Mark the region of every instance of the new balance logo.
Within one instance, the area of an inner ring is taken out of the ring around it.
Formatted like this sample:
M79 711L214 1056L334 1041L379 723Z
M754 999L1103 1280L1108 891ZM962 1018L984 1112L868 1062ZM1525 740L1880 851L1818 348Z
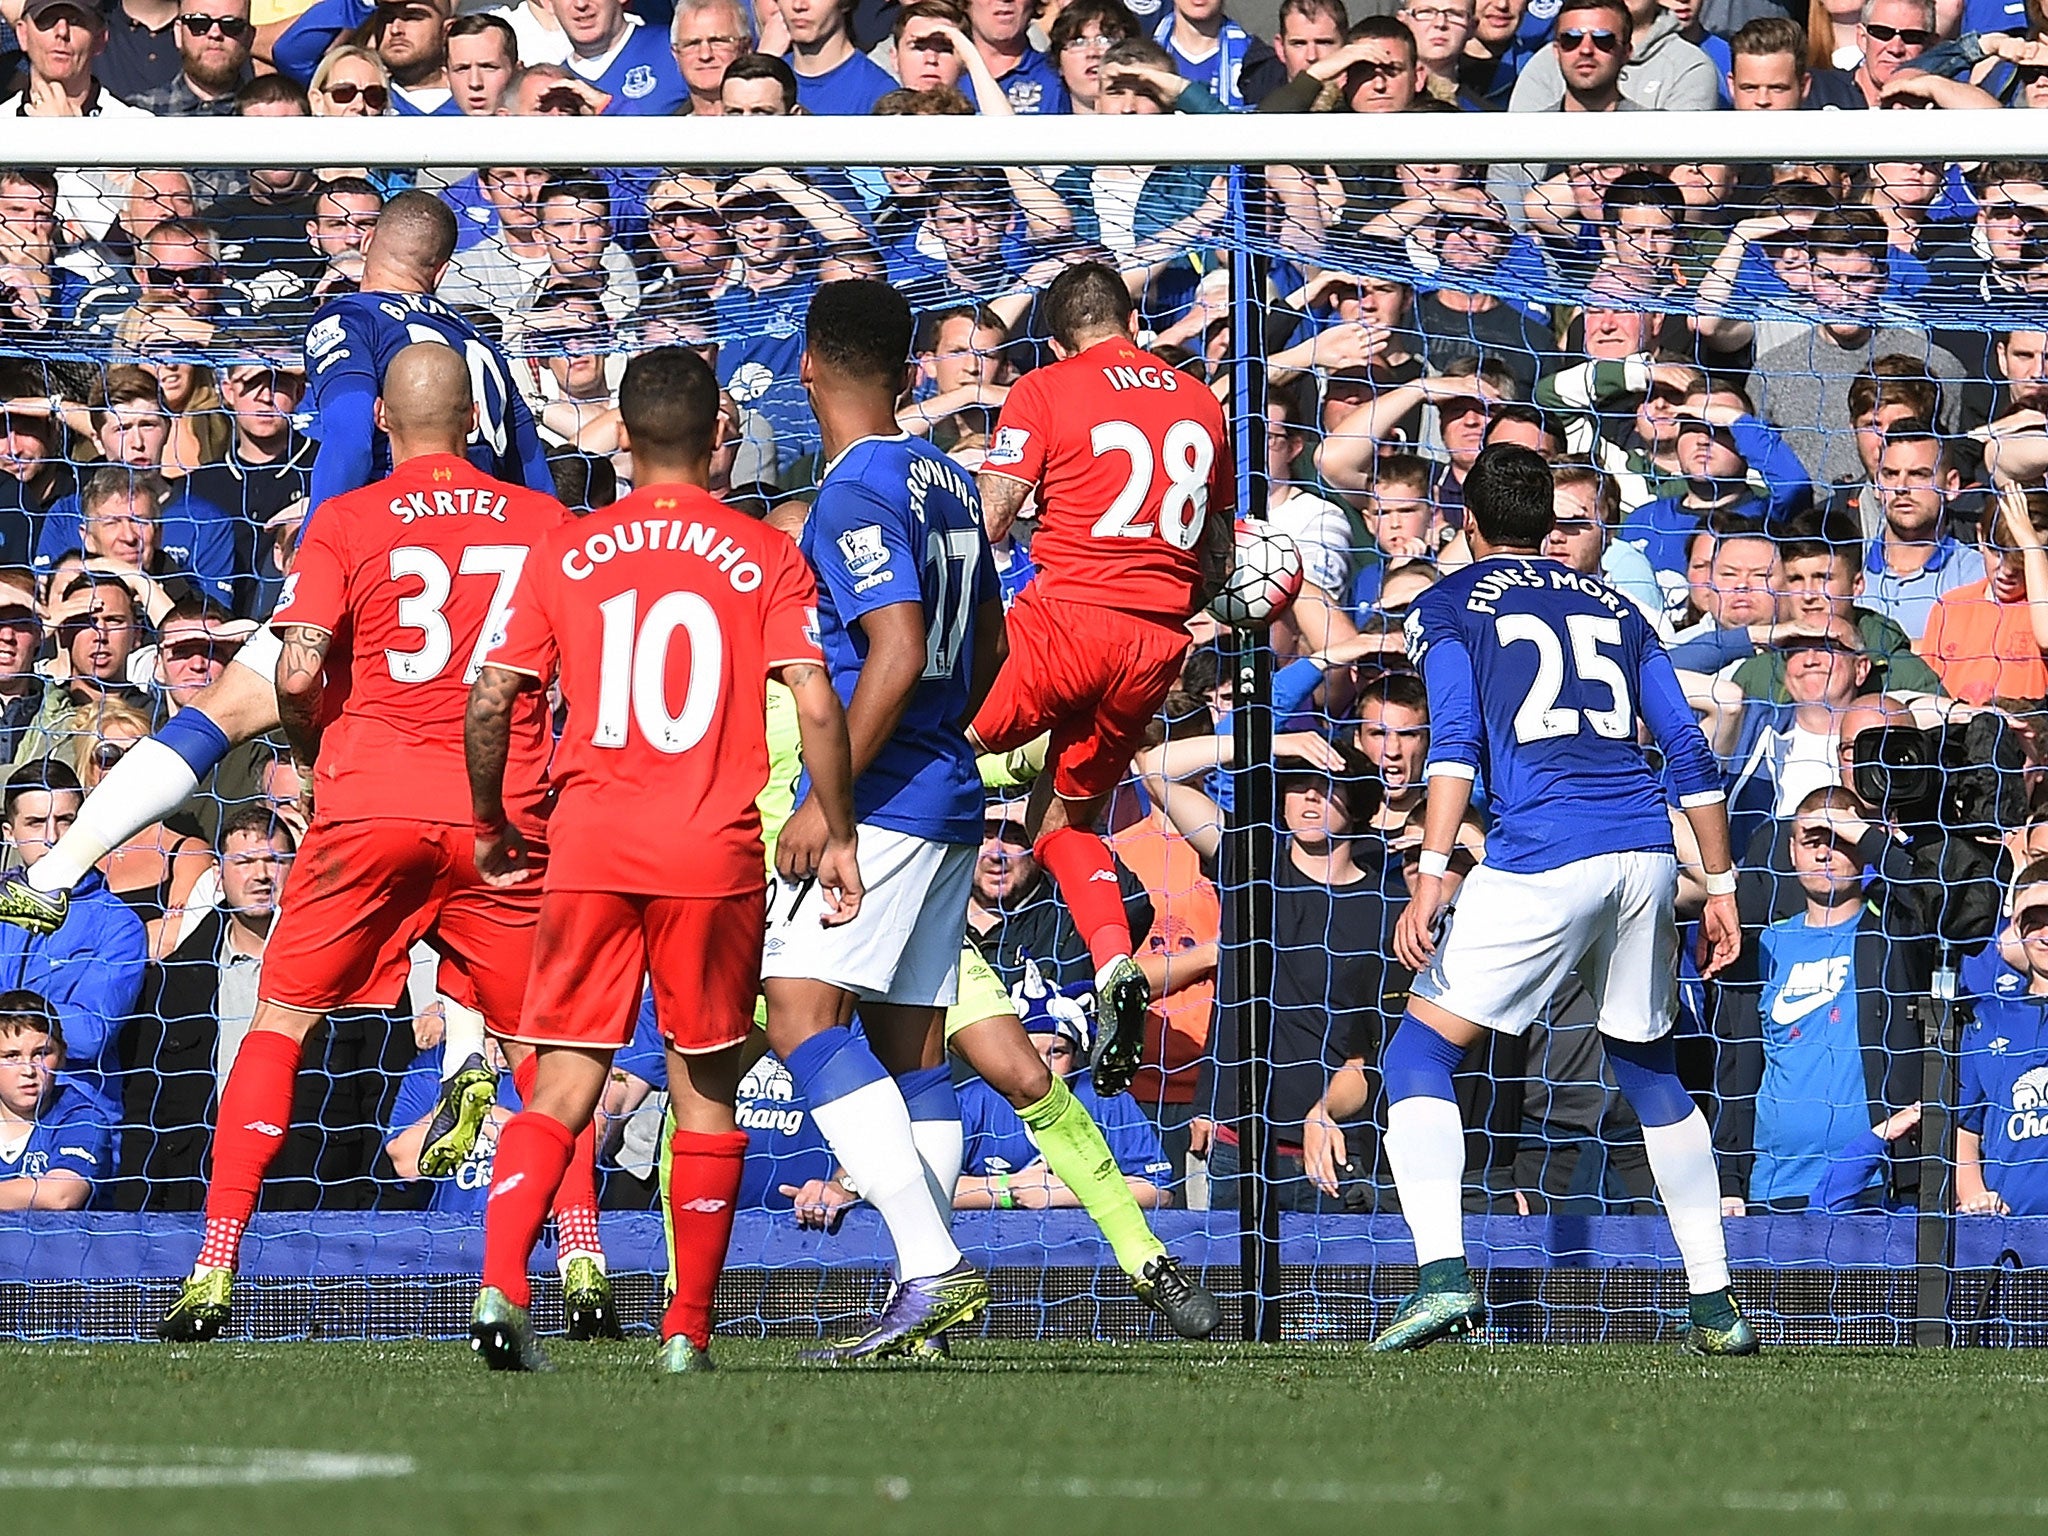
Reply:
M728 1202L721 1200L702 1197L685 1202L676 1203L675 1209L679 1211L687 1211L705 1214L715 1214L725 1209Z
M1104 882L1116 883L1118 877L1112 870L1099 870L1089 875L1089 883Z
M486 1201L493 1201L519 1187L524 1181L526 1176L522 1171L511 1175L502 1182L494 1184Z
M283 1129L270 1123L258 1120L244 1124L243 1129L271 1138L280 1138L286 1133Z

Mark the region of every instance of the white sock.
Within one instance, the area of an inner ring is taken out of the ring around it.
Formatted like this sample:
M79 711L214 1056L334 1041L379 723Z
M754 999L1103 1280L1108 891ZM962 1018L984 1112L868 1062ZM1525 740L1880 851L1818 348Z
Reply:
M1708 1124L1697 1107L1686 1118L1672 1125L1642 1128L1646 1151L1687 1275L1689 1292L1700 1296L1726 1289L1730 1283L1720 1203L1721 1193Z
M482 1013L455 1002L444 995L439 998L444 1011L443 1079L453 1076L472 1056L483 1054L485 1038L485 1022Z
M912 1138L924 1166L928 1184L938 1209L950 1220L953 1204L953 1193L957 1187L964 1159L964 1132L961 1122L957 1119L915 1119L911 1121Z
M882 1078L812 1109L813 1120L862 1195L881 1214L897 1252L899 1282L941 1274L959 1265L962 1256L949 1235L950 1214L942 1215L934 1201L903 1097L894 1079Z
M198 788L197 776L177 752L150 737L137 741L85 800L73 825L27 873L27 883L39 892L69 891L99 861L138 832L178 810Z
M1436 1098L1414 1097L1395 1102L1388 1107L1385 1148L1402 1207L1415 1246L1417 1266L1440 1260L1463 1257L1462 1175L1466 1156L1463 1128L1457 1104Z

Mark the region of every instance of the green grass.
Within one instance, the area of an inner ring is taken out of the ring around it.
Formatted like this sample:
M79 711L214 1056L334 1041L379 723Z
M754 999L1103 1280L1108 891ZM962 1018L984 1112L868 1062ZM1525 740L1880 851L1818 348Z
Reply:
M562 1372L552 1377L490 1376L458 1344L163 1347L0 1346L0 1528L43 1536L77 1531L322 1536L330 1532L818 1532L949 1532L1313 1531L1565 1533L2048 1530L2048 1363L2026 1353L1784 1352L1710 1366L1646 1347L1435 1349L1422 1356L1378 1360L1344 1348L964 1345L951 1365L818 1372L795 1367L787 1345L729 1342L717 1376L665 1380L647 1369L652 1345L552 1346ZM328 1463L260 1456L264 1452L335 1453Z

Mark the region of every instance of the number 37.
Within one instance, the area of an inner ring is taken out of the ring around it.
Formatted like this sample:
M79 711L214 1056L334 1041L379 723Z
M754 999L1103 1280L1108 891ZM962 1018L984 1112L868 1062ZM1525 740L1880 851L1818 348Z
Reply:
M1610 739L1633 739L1635 728L1627 680L1618 662L1600 651L1599 646L1619 647L1623 640L1618 619L1587 614L1568 615L1565 621L1573 668L1581 682L1606 688L1611 704L1605 709L1559 707L1566 676L1565 646L1554 627L1536 614L1513 613L1496 616L1496 636L1503 648L1519 642L1536 646L1537 670L1530 691L1513 718L1516 740L1524 744L1579 735L1584 721L1599 736Z

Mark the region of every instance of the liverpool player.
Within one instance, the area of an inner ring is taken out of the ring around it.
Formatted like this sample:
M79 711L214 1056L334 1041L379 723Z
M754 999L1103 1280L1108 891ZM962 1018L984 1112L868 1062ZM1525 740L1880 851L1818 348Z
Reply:
M1121 276L1104 264L1071 266L1050 284L1043 303L1057 362L1025 376L1010 392L979 476L989 538L1003 539L1034 489L1040 510L1030 553L1039 573L1009 610L1009 656L971 731L984 751L1006 752L1050 731L1049 770L1034 786L1026 821L1036 857L1056 882L1097 967L1098 1031L1093 1064L1095 1087L1105 1098L1126 1090L1139 1065L1149 988L1137 965L1109 851L1093 828L1179 673L1190 640L1185 624L1228 575L1233 547L1232 472L1220 407L1208 390L1133 342L1134 308Z
M348 1003L391 1006L403 995L413 943L426 938L460 980L449 981L501 1030L517 1021L537 904L526 892L492 892L475 873L466 828L470 813L457 729L484 632L498 622L531 545L568 516L559 502L482 474L460 451L475 419L468 369L453 349L437 344L406 347L391 360L375 410L396 467L388 479L335 499L301 546L273 621L282 643L274 677L284 726L319 786L316 815L267 950L251 1028L221 1094L202 1248L193 1275L158 1331L169 1339L210 1340L226 1320L241 1237L289 1121L302 1043L330 1010ZM537 702L517 720L514 812L537 834L549 739ZM564 1217L565 1249L579 1224L595 1231L594 1191L580 1193L581 1222Z
M363 248L362 291L336 297L321 308L304 341L318 449L312 472L310 529L317 527L326 502L390 472L396 456L372 409L388 365L400 350L423 342L444 347L462 366L475 412L458 452L483 473L551 496L554 488L543 446L503 354L465 319L432 297L452 257L458 231L446 205L429 193L405 191L386 204ZM0 918L47 933L62 923L71 887L111 849L180 807L234 746L278 727L280 720L274 677L280 644L268 627L252 637L218 678L154 736L134 746L96 788L72 829L29 874L0 886ZM488 1103L495 1079L482 1065L480 1032L460 1037L462 1011L453 1010L446 1058L454 1072L422 1152L422 1170L429 1175L451 1171L469 1151L476 1127L458 1113L463 1101Z
M506 799L519 719L557 676L568 715L552 769L556 797L532 979L515 1037L537 1050L532 1094L499 1136L486 1219L484 1276L471 1327L473 1345L493 1369L548 1369L528 1319L528 1258L576 1137L591 1123L616 1050L632 1038L644 977L652 978L676 1122L668 1205L676 1244L676 1289L663 1319L659 1365L670 1373L708 1370L712 1295L726 1253L747 1141L733 1112L760 974L767 890L756 794L767 777L766 684L775 675L794 693L815 815L784 827L777 853L780 875L827 893L808 920L825 929L854 920L861 908L846 720L812 632L817 590L801 554L788 537L722 505L706 491L720 426L717 380L694 352L667 347L634 358L623 377L618 405L640 488L604 513L558 529L535 552L470 695L465 731L476 864L494 885L532 884L536 869L513 802Z

